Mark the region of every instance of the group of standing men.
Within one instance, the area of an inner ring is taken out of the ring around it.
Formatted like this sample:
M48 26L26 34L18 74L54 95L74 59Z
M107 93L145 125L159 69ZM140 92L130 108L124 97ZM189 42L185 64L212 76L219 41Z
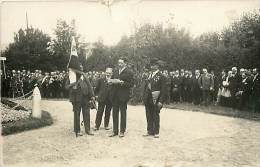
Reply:
M83 73L77 73L76 82L70 84L68 79L66 83L66 87L69 91L70 102L72 103L74 115L74 131L77 137L83 135L80 130L80 113L82 112L85 131L87 135L94 135L90 129L90 101L97 99L98 103L98 107L96 117L94 131L99 130L101 124L104 111L105 111L104 124L105 130L109 130L109 125L110 113L112 109L113 125L113 133L108 137L113 137L117 136L121 137L125 136L127 117L127 104L130 98L131 90L134 84L134 74L127 66L126 59L120 58L118 61L118 66L112 72L112 68L106 68L106 75L98 80L94 90L90 83L87 75ZM144 91L144 102L146 111L147 125L147 133L143 136L154 136L155 138L159 138L160 118L159 114L165 99L166 84L164 75L159 71L159 67L156 60L151 60L151 75L147 78ZM120 121L120 127L119 124L119 119Z

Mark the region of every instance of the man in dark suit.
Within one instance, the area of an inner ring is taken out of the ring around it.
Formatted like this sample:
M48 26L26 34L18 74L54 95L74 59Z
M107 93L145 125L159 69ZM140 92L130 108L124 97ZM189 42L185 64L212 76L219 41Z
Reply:
M184 73L184 77L182 78L183 80L182 79L183 96L182 95L183 99L183 102L188 102L188 81L189 83L188 79L189 81L188 74L189 76L187 69Z
M94 131L95 130L99 130L99 129L102 119L105 108L105 113L104 122L105 130L109 130L109 126L108 128L110 116L112 105L110 97L111 87L108 83L109 79L111 79L112 73L112 68L107 68L106 71L105 76L104 76L99 79L98 79L96 88L95 89L95 94L98 98L97 97L98 103L98 108L96 116L95 125Z
M176 70L174 77L173 77L171 82L172 92L172 101L177 103L180 102L180 94L181 84L181 80L179 74L179 70Z
M259 113L260 109L260 104L259 106L260 102L260 77L259 73L258 68L254 68L256 69L253 69L253 75L254 75L252 83L252 94L253 112L257 112L258 111Z
M113 133L108 137L113 137L118 135L119 129L118 124L119 126L119 111L120 113L120 133L119 137L124 137L124 135L126 128L126 118L127 104L130 98L131 87L132 87L134 83L133 80L134 80L132 71L131 70L127 68L126 60L122 58L121 57L118 61L118 69L115 69L113 73L111 82L108 82L112 85L111 94L111 98L113 109Z
M180 83L180 102L186 101L185 100L184 85L185 76L185 72L184 69L181 69L180 72L180 77L179 75Z
M248 76L246 71L245 70L240 72L242 79L242 81L241 81L238 94L239 94L238 108L239 110L243 110L247 108L249 103L250 92L251 92L252 81L249 76Z
M202 94L201 89L199 84L200 76L200 70L195 70L195 75L192 79L192 94L193 104L198 105L201 103L201 98Z
M238 92L239 91L242 80L242 79L241 75L237 72L237 68L236 67L232 67L232 77L230 78L230 82L229 87L230 85L231 99L231 105L233 109L235 109L239 106L237 105L238 103L238 99L237 101L236 95Z
M90 100L94 100L94 94L93 89L90 83L88 78L85 74L81 73L77 73L76 76L76 82L72 83L70 83L69 78L67 80L65 85L66 89L69 89L69 99L73 106L74 118L74 131L76 135L76 137L81 136L83 135L80 130L80 114L82 109L83 120L86 134L90 135L94 135L90 130L90 109L89 102ZM81 65L81 70L83 70L82 66Z
M187 86L187 92L186 96L187 102L192 103L192 99L193 101L192 96L192 76L193 78L192 73L191 71L188 71L187 82L186 80Z
M203 104L207 106L209 105L210 95L210 91L213 91L214 85L214 81L211 74L210 75L205 67L202 71L203 71L203 73L200 78L199 80L199 84L202 91L202 94Z
M165 101L167 88L166 83L166 79L163 74L159 71L159 65L157 60L155 59L156 60L151 60L151 69L152 71L147 80L146 83L144 91L143 100L145 105L147 124L147 134L143 135L145 136L154 136L155 138L159 138L160 120L160 116L159 114L163 104Z

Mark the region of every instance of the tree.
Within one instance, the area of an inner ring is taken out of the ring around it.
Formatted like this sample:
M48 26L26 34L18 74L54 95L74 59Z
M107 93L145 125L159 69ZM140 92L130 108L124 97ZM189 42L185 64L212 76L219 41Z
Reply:
M60 18L57 22L56 28L54 32L55 34L55 38L52 42L52 46L51 46L53 51L52 56L53 56L53 60L55 63L56 68L60 70L65 70L67 67L68 61L69 61L71 45L72 38L74 35L77 44L79 43L79 41L80 35L76 33L75 24L75 20L72 20L70 24L69 24L65 21L61 19ZM79 52L80 50L79 45L77 45L77 49Z
M106 71L104 70L108 67L112 67L113 66L111 54L109 47L105 46L102 41L98 41L93 44L94 48L92 50L92 55L87 59L85 67L85 71Z
M7 61L6 62L8 67L12 69L31 69L29 70L38 69L47 70L53 66L53 62L51 61L51 57L48 50L47 49L47 45L51 40L51 39L48 35L43 33L40 29L35 29L31 27L25 30L21 29L14 35L14 42L9 44L9 47L4 51L3 55L7 57Z

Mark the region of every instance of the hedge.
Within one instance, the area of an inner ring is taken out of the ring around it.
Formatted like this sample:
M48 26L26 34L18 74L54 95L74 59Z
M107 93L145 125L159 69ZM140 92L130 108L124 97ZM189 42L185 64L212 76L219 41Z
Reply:
M3 136L12 134L25 131L28 130L35 129L53 124L53 120L50 114L46 111L42 111L42 115L41 119L37 118L35 118L31 117L27 119L23 119L18 121L13 122L9 122L5 124L2 124L2 134Z

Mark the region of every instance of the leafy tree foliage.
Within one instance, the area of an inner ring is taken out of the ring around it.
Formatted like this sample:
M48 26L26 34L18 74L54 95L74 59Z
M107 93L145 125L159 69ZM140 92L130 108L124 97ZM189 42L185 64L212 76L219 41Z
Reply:
M9 69L32 69L30 70L37 69L48 70L48 69L52 68L53 64L52 58L47 49L47 45L51 40L51 38L46 34L45 34L40 30L39 29L35 29L31 27L25 30L21 29L14 35L14 42L10 44L8 48L3 52L3 55L7 57L7 62L6 62Z
M102 41L99 41L93 44L94 48L92 49L92 53L91 55L86 61L84 65L85 69L85 71L94 71L92 70L99 71L106 71L104 70L108 67L112 67L115 65L112 63L111 52L109 48L110 47L105 46Z
M55 34L55 38L52 42L52 44L51 48L52 52L53 60L56 64L55 66L57 69L64 70L68 67L67 66L69 60L71 49L71 45L72 37L75 37L76 43L78 44L80 36L76 33L75 26L75 20L72 20L70 24L69 24L65 21L61 19L60 18L57 22L56 28L54 32ZM77 47L78 51L80 51L80 49L78 45ZM82 52L78 52L81 53L83 53Z
M136 29L134 33L130 36L123 36L117 45L112 47L105 46L102 41L95 42L92 54L87 61L84 56L85 52L84 45L78 45L78 52L81 60L85 67L85 70L92 70L103 71L106 67L115 65L118 58L123 56L127 58L132 69L136 74L137 81L141 78L141 74L145 69L149 63L151 58L156 57L165 62L162 68L170 71L183 68L192 70L196 69L200 69L205 67L219 72L223 69L229 69L233 66L247 68L260 67L260 9L249 13L245 13L242 17L220 32L215 32L205 33L194 39L185 29L180 29L173 25L165 29L161 24L146 24ZM7 63L12 68L23 68L34 69L36 68L49 70L60 69L66 69L70 53L71 38L75 35L77 44L80 44L79 41L80 36L76 33L74 20L69 24L62 20L58 20L55 32L55 38L51 41L50 37L39 30L31 28L27 30L20 29L15 35L14 41L4 53L7 57Z

